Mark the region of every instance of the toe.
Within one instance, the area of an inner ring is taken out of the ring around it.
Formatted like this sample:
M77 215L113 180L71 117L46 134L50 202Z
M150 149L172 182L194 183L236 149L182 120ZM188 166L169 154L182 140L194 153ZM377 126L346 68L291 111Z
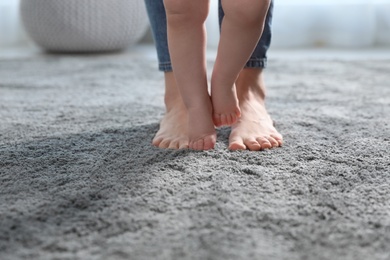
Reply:
M174 140L169 144L168 149L178 149L179 147L179 140Z
M270 136L278 142L278 146L282 146L283 144L283 137L280 135L272 135Z
M227 121L228 120L226 115L225 114L221 114L220 116L221 120L221 125L227 125L228 124Z
M225 114L225 121L226 119L225 125L231 125L231 123L233 119L232 120L232 115L231 114L227 114L226 116Z
M212 136L208 136L195 141L190 142L189 147L190 149L197 150L209 150L214 148L216 141L216 137Z
M191 144L190 148L194 150L202 150L204 145L203 143L203 139L201 139L191 142Z
M234 124L237 120L237 116L234 114L222 114L221 117L221 121L222 125L226 125L229 126Z
M253 151L257 151L261 150L262 147L261 146L257 140L253 138L251 138L246 140L245 139L244 143L249 150Z
M160 148L168 148L170 145L171 141L167 139L163 140L162 140L158 146Z
M186 140L180 140L179 145L179 149L188 149L189 147L188 141Z
M235 112L235 116L238 118L241 117L241 111L239 107L238 106Z
M159 147L160 143L162 142L163 138L159 137L155 137L152 142L153 145L157 147Z
M231 125L235 124L238 120L238 119L240 116L236 114L232 114L232 118Z
M246 147L241 137L237 136L232 136L234 137L230 137L229 144L229 149L232 150L246 150Z
M204 150L204 139L201 139L197 141L196 144L196 150Z
M213 114L213 121L215 126L221 126L222 124L221 120L221 116L218 114Z
M204 139L203 149L206 150L214 149L214 148L216 141L216 137L212 136L209 136Z
M228 125L233 125L237 120L237 118L235 114L230 114L229 116Z
M256 139L259 144L260 144L262 150L263 149L267 149L272 148L272 146L269 140L265 137L261 137Z
M273 137L269 137L266 139L268 139L272 146L273 147L278 147L279 145L278 141L276 141Z
M246 150L246 146L242 143L238 142L233 142L229 144L229 149L234 151L237 150Z

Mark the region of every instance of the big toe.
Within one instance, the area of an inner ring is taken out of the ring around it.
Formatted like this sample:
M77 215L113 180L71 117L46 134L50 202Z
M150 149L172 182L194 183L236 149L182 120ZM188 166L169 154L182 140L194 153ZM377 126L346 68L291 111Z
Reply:
M231 136L229 142L229 149L232 150L246 150L246 147L241 137L237 136Z
M152 142L153 145L157 147L159 147L160 143L162 142L163 138L159 137L155 137Z
M158 145L159 148L165 148L163 149L169 148L171 144L171 140L167 139L165 139L161 141Z

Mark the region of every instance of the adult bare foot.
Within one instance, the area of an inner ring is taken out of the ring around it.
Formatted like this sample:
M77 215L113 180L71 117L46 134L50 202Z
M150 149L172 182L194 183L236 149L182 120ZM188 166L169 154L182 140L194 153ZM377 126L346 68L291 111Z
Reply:
M171 72L165 72L165 100L166 112L160 123L160 127L152 142L156 146L160 148L179 149L184 149L188 148L196 150L206 150L214 148L216 141L216 135L214 126L211 117L212 106L208 95L203 102L199 104L199 108L191 108L189 111L185 106L175 80L174 74Z
M160 127L152 142L154 145L160 148L179 149L184 149L189 147L188 130L188 113L185 107L178 89L176 83L174 76L172 72L165 72L165 100L166 112L163 118L160 123Z
M283 142L283 136L273 127L273 122L265 107L265 89L262 71L261 69L252 69L248 68L242 70L236 82L238 99L241 111L241 115L236 124L232 125L231 133L229 139L229 149L234 150L243 150L248 149L253 151L271 148L281 146Z
M215 145L216 141L216 133L215 129L214 124L211 117L212 113L212 107L210 97L207 95L202 102L198 103L197 107L192 107L188 108L188 118L189 146L190 149L199 150L206 150L213 149Z

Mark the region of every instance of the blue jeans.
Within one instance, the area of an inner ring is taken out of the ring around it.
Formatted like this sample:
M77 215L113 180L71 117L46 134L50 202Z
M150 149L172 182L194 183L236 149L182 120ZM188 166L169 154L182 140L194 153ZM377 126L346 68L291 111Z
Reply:
M156 46L159 64L159 70L166 72L172 71L171 61L168 48L167 31L167 23L165 10L163 0L145 0L147 10L151 25L152 31ZM245 67L254 68L265 68L267 64L267 51L270 45L271 39L271 28L273 8L273 0L272 0L266 17L263 33L255 49ZM221 24L224 14L221 4L221 0L219 0L219 24Z

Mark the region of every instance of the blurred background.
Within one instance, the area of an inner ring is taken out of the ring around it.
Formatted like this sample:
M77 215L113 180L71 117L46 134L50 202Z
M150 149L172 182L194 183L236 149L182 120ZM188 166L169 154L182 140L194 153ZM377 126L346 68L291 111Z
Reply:
M347 49L354 48L390 48L390 0L275 0L272 49L309 48L343 48ZM4 52L10 49L28 47L35 47L24 30L19 16L19 0L0 0L0 51ZM218 31L217 0L211 0L211 11L207 22L208 32L208 46L211 50L216 48L218 41ZM139 44L151 44L152 40L149 30Z

